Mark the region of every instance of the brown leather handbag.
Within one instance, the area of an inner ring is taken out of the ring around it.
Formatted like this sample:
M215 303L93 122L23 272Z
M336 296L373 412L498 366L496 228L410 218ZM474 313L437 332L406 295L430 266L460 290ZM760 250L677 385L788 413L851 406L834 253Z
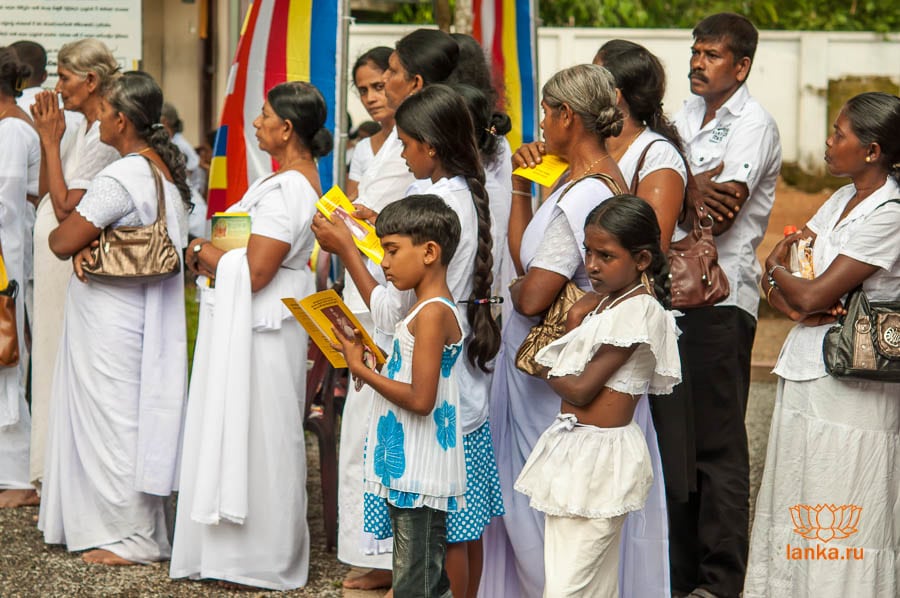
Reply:
M142 226L105 227L99 236L99 246L92 250L93 265L84 265L83 270L86 277L94 281L123 286L157 282L178 274L181 270L181 259L180 252L171 241L167 230L165 200L161 173L153 162L147 159L154 177L158 202L158 213L156 221L150 225Z
M521 344L516 355L516 367L527 374L540 377L546 369L535 361L536 354L543 348L564 335L567 315L576 302L587 293L578 287L574 282L568 281L548 308L540 322L532 327ZM594 173L579 179L566 188L557 200L557 204L562 200L566 193L585 178L598 178L608 185L615 195L621 194L621 190L615 180L602 173Z
M718 255L712 232L713 219L704 206L697 204L692 228L689 234L682 239L671 244L668 253L671 289L671 303L673 308L678 309L694 308L715 305L729 296L730 288L727 276L718 264Z

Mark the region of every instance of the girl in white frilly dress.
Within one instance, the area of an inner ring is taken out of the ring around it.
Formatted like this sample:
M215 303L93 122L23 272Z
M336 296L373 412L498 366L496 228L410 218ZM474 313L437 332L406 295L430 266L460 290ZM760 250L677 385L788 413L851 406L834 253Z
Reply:
M545 596L618 597L619 540L626 513L642 509L653 480L647 443L639 427L632 420L637 403L645 393L669 394L681 378L675 321L668 307L668 267L660 246L660 232L653 209L635 196L621 195L602 203L587 216L585 227L585 266L594 290L581 300L571 312L589 312L579 326L538 352L537 361L548 368L548 382L563 400L556 422L541 435L514 487L530 497L530 506L545 513Z

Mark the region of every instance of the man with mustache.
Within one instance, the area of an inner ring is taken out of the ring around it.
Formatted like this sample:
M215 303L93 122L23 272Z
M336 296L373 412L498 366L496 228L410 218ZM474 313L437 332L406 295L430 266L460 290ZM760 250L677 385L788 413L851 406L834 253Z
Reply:
M751 97L745 82L750 71L759 35L751 22L738 14L722 13L705 18L694 28L689 77L693 94L673 120L684 142L691 175L687 191L687 205L702 203L713 217L719 261L730 283L730 295L715 306L687 309L677 322L683 333L679 341L685 381L678 389L688 406L686 419L688 443L696 442L687 455L688 497L669 495L670 549L673 596L737 598L743 585L748 550L749 486L748 447L744 419L749 390L750 362L759 298L758 285L762 272L754 253L766 230L781 162L780 136L774 119ZM689 229L690 221L679 226Z

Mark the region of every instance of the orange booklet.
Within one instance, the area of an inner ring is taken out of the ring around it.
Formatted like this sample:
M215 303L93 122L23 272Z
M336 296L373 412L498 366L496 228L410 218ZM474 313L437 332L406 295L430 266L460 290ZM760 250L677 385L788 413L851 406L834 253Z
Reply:
M311 295L299 301L293 298L282 298L282 301L304 328L334 368L347 368L347 363L343 355L332 347L332 343L339 344L333 329L340 329L344 335L352 338L354 329L359 330L366 350L374 359L371 367L385 363L385 356L350 310L334 290L328 289Z
M332 221L336 216L345 222L352 234L357 248L374 262L380 264L384 255L380 240L375 233L374 227L366 221L351 216L355 209L351 202L339 187L335 185L317 201L316 207L325 217Z

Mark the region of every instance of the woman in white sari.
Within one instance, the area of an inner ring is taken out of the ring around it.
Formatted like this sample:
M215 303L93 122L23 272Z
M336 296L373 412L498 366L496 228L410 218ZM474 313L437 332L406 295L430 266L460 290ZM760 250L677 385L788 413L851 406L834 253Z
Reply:
M176 275L160 282L124 286L85 280L81 265L90 258L89 247L106 227L151 225L158 217L158 190L153 170L160 172L168 234L178 249L186 245L186 207L190 197L182 158L158 122L162 101L162 91L148 74L129 71L110 85L100 112L102 140L125 156L99 173L74 211L49 235L50 248L62 260L74 255L75 276L70 277L63 330L55 371L39 526L47 543L65 543L70 551L91 549L82 556L86 562L123 565L165 560L170 552L165 510L166 502L175 485L185 395L186 359L183 277Z
M16 97L21 94L16 85L30 72L30 68L20 62L11 48L0 48L0 135L4 148L0 155L0 248L9 280L15 280L19 286L24 285L26 242L25 235L28 185L39 166L40 154L38 138L25 112L17 106ZM28 361L24 339L24 294L20 287L16 302L16 320L20 358L17 366L0 368L0 508L36 504L37 497L29 481L28 462L30 418L25 398L25 376Z
M38 206L34 228L34 320L32 324L32 414L30 479L39 487L43 474L45 448L53 374L60 339L62 335L66 289L71 273L69 265L51 253L48 243L48 236L77 206L93 178L105 167L120 157L116 150L101 141L99 131L101 93L117 74L119 67L111 52L103 43L93 39L85 39L63 45L58 54L58 79L55 91L40 91L31 110L41 143L41 161L39 193L43 198ZM84 115L75 131L66 129L68 111ZM57 93L61 96L66 113L60 109Z
M308 337L281 302L282 297L303 298L316 290L307 264L315 242L310 225L321 189L315 160L331 151L332 136L324 127L327 111L323 96L309 82L282 83L269 91L260 116L253 122L260 149L269 153L280 166L274 174L253 183L242 199L228 210L250 214L251 230L247 247L224 252L203 239L194 239L188 252L188 265L197 273L215 279L214 290L200 277L201 313L190 388L175 536L170 572L172 577L209 578L280 591L306 585L309 561L309 534L307 525L306 464L303 423Z

